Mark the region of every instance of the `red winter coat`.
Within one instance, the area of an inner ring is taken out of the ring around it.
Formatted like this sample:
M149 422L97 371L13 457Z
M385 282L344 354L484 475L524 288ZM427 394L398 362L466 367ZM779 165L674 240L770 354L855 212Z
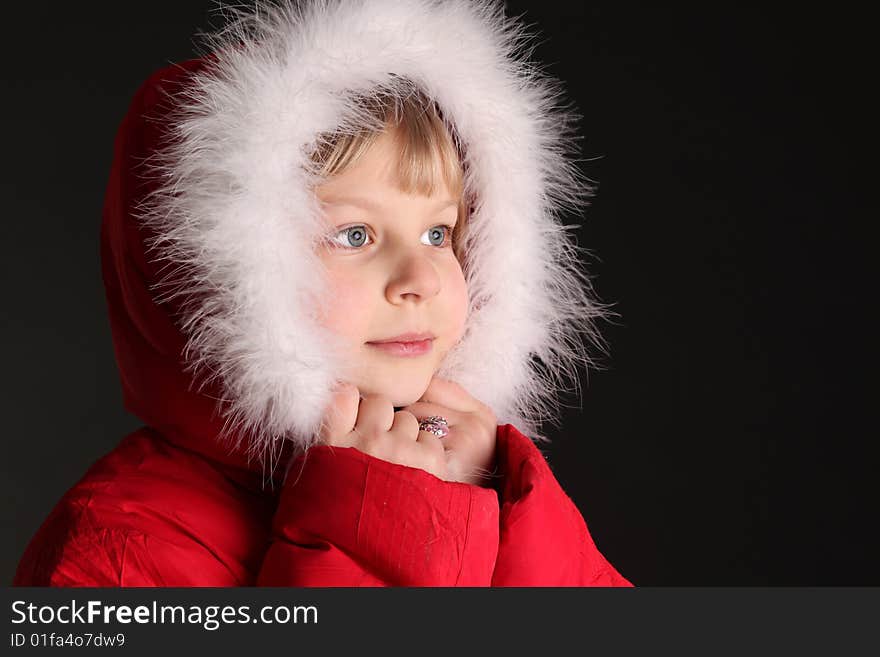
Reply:
M196 61L158 71L139 90L117 136L102 225L102 263L114 344L127 409L145 423L93 466L61 499L28 545L12 582L15 586L632 586L598 551L576 506L561 488L535 444L509 423L497 428L497 462L502 476L494 489L443 481L421 470L386 462L351 448L316 447L294 461L285 479L277 467L271 486L263 486L263 472L239 449L229 449L216 442L222 423L212 411L219 391L210 386L200 393L191 391L181 358L184 339L170 318L169 308L154 304L149 285L157 279L157 265L144 256L144 229L132 221L132 209L152 183L131 173L155 147L161 124L161 85L171 89L185 72L202 66Z
M382 461L351 448L313 447L298 477L302 460L295 464L279 494L261 490L259 473L223 463L145 427L126 437L117 448L96 463L57 505L25 551L13 584L21 586L630 586L598 551L577 508L560 487L536 447L509 424L498 427L498 454L505 476L500 490L442 481L421 470Z

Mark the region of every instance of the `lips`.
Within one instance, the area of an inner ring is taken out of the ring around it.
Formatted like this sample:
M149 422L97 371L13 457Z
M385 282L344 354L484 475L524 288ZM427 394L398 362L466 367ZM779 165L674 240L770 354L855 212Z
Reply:
M378 350L390 355L407 357L412 356L419 356L430 352L433 346L434 335L427 333L407 333L387 339L378 341L371 341L366 343Z
M417 333L413 332L409 332L385 339L372 341L368 342L371 344L398 343L404 343L421 342L427 340L431 340L435 338L433 334L426 332Z

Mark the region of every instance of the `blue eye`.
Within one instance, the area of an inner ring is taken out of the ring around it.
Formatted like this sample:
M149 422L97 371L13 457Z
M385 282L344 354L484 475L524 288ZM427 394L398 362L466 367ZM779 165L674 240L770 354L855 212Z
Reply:
M354 225L341 230L330 238L330 242L346 249L355 250L371 243L366 225ZM424 244L441 248L449 248L451 239L452 227L448 225L439 225L428 229L422 236L428 235L428 242L421 241Z
M346 236L348 244L340 244L345 248L359 248L367 242L368 236L365 225L354 225L338 232L333 238L334 241L341 236Z
M429 237L429 245L441 247L446 246L446 237L452 230L450 226L443 225L439 225L429 229L426 233ZM432 241L437 239L437 242Z

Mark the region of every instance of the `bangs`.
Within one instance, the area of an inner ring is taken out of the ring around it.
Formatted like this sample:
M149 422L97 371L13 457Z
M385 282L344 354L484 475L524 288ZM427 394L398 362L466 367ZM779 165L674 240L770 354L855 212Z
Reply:
M364 128L353 131L341 131L320 137L310 158L317 174L324 179L343 173L349 166L354 166L384 132L389 132L398 155L393 171L397 187L404 193L431 196L446 187L453 198L459 200L458 219L452 235L454 251L459 255L456 245L461 245L468 210L464 195L464 174L460 149L445 123L435 102L430 101L420 90L414 89L404 96L387 92L380 92L357 100L358 119L370 125L378 125L380 129Z

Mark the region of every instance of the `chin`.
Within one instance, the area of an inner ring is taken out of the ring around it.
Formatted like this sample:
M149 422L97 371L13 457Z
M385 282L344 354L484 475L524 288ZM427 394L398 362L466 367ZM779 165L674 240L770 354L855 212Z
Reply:
M391 401L392 405L396 408L406 407L418 401L427 388L427 383L424 386L408 387L397 385L388 390L377 390L378 393L387 396Z
M380 394L389 398L393 406L397 409L413 404L421 398L430 383L431 373L425 376L391 377L384 381L374 373L369 379L369 383L358 386L362 394Z

